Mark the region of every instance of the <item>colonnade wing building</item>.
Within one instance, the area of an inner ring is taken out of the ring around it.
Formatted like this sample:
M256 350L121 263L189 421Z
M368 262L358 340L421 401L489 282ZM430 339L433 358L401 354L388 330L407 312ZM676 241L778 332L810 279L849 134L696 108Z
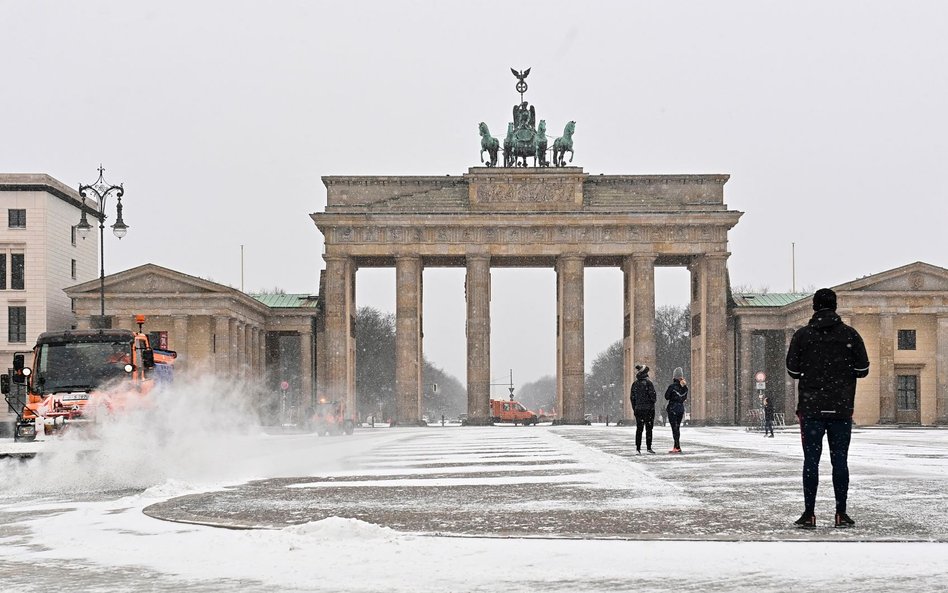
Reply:
M313 400L316 359L315 342L319 305L318 296L297 294L248 294L228 286L153 264L147 264L104 277L106 308L112 327L137 331L136 315L142 314L146 318L143 331L159 333L167 342L167 347L177 352L176 374L198 376L213 374L235 382L268 383L273 393L284 380L294 401L309 403ZM64 289L72 301L76 328L88 330L99 311L100 287L98 279Z
M948 425L948 269L921 262L915 263L865 277L833 287L838 296L838 313L844 322L854 327L863 337L870 360L870 376L858 381L854 417L856 424ZM774 400L776 407L792 419L796 401L795 384L785 371L785 356L794 331L806 324L813 312L811 294L734 294L733 313L734 336L736 401L735 421L748 423L757 405L755 373L764 371L766 392Z
M421 415L422 329L422 272L425 267L466 267L468 418L473 423L489 421L491 267L548 267L556 270L557 406L563 423L584 422L584 268L591 266L613 266L624 272L624 382L627 391L636 361L654 362L655 266L684 266L691 271L692 357L692 419L697 422L732 423L734 400L729 384L727 234L743 213L727 209L722 192L728 175L590 176L580 168L477 168L455 177L323 177L328 199L325 211L311 216L325 237L324 317L325 372L317 381L328 397L355 406L355 271L361 267L394 267L396 272L396 420L403 423L417 422Z

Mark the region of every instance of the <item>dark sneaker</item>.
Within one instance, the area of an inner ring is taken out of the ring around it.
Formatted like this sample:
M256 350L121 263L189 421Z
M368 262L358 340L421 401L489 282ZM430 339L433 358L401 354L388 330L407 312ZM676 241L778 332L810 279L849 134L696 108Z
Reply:
M646 450L649 454L653 454L657 453L652 449L650 448Z
M794 525L801 528L808 529L815 529L816 525L815 515L812 513L804 512L799 519L794 522Z
M835 527L840 528L846 528L855 526L855 521L850 518L846 513L836 513L835 518Z
M636 453L636 455L641 455L641 451L639 450L637 450Z

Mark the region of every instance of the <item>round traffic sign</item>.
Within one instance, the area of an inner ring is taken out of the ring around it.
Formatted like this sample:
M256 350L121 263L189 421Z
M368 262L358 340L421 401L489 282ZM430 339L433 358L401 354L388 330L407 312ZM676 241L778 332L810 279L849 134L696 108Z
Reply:
M766 381L766 374L762 371L758 371L755 375L755 381L760 382L762 382Z
M285 381L281 381L280 386L281 390L285 391L289 389L289 384L288 382L284 380Z

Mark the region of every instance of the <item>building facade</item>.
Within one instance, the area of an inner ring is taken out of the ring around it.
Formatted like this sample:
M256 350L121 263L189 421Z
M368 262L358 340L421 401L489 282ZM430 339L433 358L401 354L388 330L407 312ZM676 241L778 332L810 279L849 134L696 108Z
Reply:
M145 315L144 332L160 332L167 338L167 348L177 352L176 374L191 375L211 374L240 381L258 381L275 389L285 380L290 397L301 403L312 403L315 398L315 331L319 298L308 295L249 295L233 288L151 264L146 264L105 277L106 312L115 328L137 330L136 315ZM65 292L73 300L78 329L89 328L99 309L99 281L95 280L67 288Z
M77 237L76 226L80 220L82 200L77 191L44 174L0 174L0 260L0 363L4 371L11 366L14 352L31 350L37 336L44 331L69 329L75 322L69 297L63 292L64 287L97 277L99 236L93 232L85 239ZM3 405L0 417L9 418L7 406ZM94 211L95 205L85 200L86 209Z
M859 425L948 425L948 269L920 262L914 263L833 287L838 296L838 313L844 322L854 327L863 337L870 360L870 375L857 382L854 421ZM750 423L758 406L755 373L765 372L765 391L786 418L793 422L796 402L795 385L785 371L785 356L793 332L807 323L813 312L811 294L733 294L730 325L734 346L734 382L736 387L734 417L737 422Z

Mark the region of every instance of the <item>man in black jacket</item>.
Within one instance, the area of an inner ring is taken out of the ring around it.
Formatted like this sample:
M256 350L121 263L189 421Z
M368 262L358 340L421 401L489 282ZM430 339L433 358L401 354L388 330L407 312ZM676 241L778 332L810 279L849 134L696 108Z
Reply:
M641 446L643 427L645 431L647 452L651 454L656 453L652 448L654 418L655 414L655 405L657 398L657 394L653 384L648 378L649 366L639 364L635 366L636 380L632 385L630 391L630 399L636 421L636 446L637 454L641 454Z
M806 528L814 528L816 523L814 511L819 478L818 473L824 433L829 443L836 508L835 527L851 527L855 522L846 513L849 476L847 461L851 436L852 420L857 379L868 376L869 363L864 343L858 332L842 322L836 313L837 297L832 290L824 288L817 291L813 298L814 315L806 326L795 332L788 350L786 362L789 375L798 381L798 400L796 413L799 419L804 456L803 479L805 511L794 524Z

